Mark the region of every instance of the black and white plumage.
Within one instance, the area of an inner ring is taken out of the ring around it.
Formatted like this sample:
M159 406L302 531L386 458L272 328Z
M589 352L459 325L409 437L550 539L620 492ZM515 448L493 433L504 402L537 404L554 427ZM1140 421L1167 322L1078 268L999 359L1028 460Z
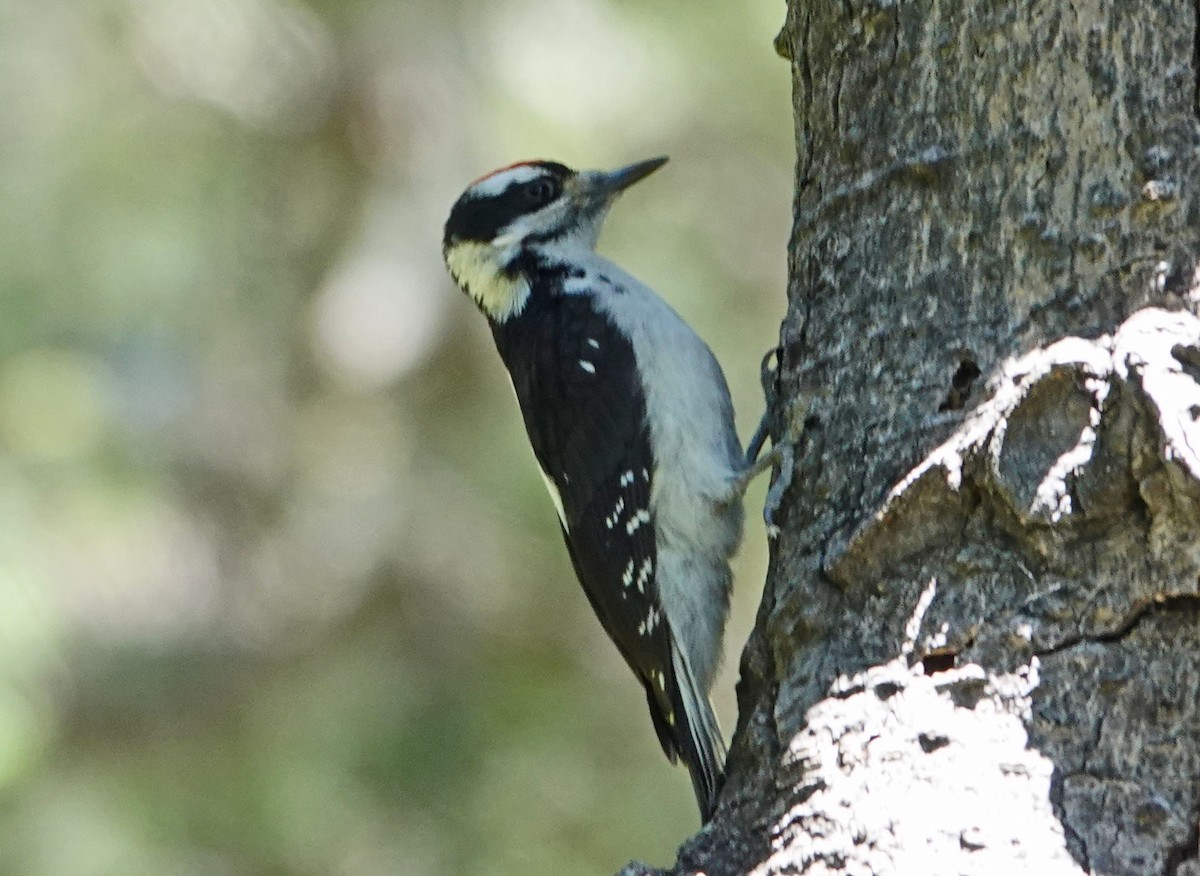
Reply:
M611 172L576 172L554 162L529 162L501 169L471 184L454 206L445 228L444 255L452 276L485 314L517 395L529 439L555 505L575 571L600 622L642 684L659 741L670 760L682 758L690 772L703 819L711 817L721 785L725 746L708 697L719 662L731 588L730 558L741 542L743 489L752 473L743 459L725 378L709 348L659 296L594 250L602 220L616 195L666 162L656 158Z

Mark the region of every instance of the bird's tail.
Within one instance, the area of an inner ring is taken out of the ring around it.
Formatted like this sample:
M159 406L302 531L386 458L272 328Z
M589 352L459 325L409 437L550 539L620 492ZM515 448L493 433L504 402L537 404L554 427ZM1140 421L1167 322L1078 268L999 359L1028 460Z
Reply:
M717 797L724 782L724 766L727 750L707 692L697 683L686 655L676 643L672 642L672 666L675 677L674 694L678 701L672 705L680 725L675 728L674 740L679 753L688 768L702 819L707 824L715 810Z

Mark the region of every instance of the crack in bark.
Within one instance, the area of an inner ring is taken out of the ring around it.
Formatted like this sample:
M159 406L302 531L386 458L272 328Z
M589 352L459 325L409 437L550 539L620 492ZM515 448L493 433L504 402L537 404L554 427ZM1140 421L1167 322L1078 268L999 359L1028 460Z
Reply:
M914 154L898 158L882 168L861 173L854 181L836 186L826 193L823 189L818 201L807 213L797 216L795 224L807 227L818 227L828 214L845 203L874 193L893 183L918 183L929 185L936 183L950 173L952 164L980 151L975 149L968 152L950 150L937 142Z
M860 476L855 491L854 504L856 521L865 517L863 510L867 504L867 497L870 481L870 473L867 465L862 465L859 472ZM868 428L863 431L860 442L858 458L865 461L871 459L869 454L871 442L874 432L874 428Z
M899 53L900 43L900 23L899 2L893 8L893 26L892 55L890 61L890 66L894 68L896 65ZM895 102L889 91L889 102L895 107Z
M1078 850L1078 857L1077 862L1085 873L1091 873L1090 855L1087 843L1084 837L1075 830L1066 817L1066 812L1064 800L1064 776L1056 769L1051 780L1050 803L1056 817L1064 832L1064 837L1067 841L1068 852L1074 843Z
M1194 594L1176 594L1154 597L1142 600L1134 605L1132 611L1117 627L1107 632L1087 634L1082 633L1072 636L1053 646L1035 651L1037 657L1053 656L1082 643L1111 643L1123 640L1150 616L1174 612L1183 612L1190 611L1200 613L1200 593Z
M840 100L844 77L844 69L837 74L834 84L834 90L832 100L832 112L833 120L832 129L835 134L840 131L840 117L841 113Z
M1086 840L1079 834L1072 829L1070 829L1072 835L1078 842L1081 860L1081 865L1085 873L1091 873L1092 869L1090 861L1090 854ZM1064 830L1068 829L1064 820L1059 822L1064 826Z
M797 194L797 205L800 191L811 184L810 174L813 162L813 134L810 119L812 104L813 81L810 57L811 51L811 10L806 5L805 16L801 26L802 37L801 51L803 56L799 66L800 77L803 84L805 107L802 135L804 140L804 165L798 179Z

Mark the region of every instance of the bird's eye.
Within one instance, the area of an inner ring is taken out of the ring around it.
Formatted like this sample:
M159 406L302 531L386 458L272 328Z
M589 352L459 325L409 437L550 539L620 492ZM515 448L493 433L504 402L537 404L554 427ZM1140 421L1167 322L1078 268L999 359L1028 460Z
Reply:
M527 184L524 191L525 199L529 204L540 207L555 199L560 192L559 182L551 177L541 177Z

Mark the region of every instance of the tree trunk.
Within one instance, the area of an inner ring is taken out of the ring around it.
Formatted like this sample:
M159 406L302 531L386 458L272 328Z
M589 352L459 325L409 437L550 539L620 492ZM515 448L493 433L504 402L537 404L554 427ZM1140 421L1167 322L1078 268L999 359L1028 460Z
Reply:
M780 404L808 415L755 632L743 654L739 722L715 822L683 846L675 873L1005 873L1200 874L1200 318L1200 124L1200 2L1180 0L893 2L794 0L776 48L792 62L798 157L788 312L781 336Z

